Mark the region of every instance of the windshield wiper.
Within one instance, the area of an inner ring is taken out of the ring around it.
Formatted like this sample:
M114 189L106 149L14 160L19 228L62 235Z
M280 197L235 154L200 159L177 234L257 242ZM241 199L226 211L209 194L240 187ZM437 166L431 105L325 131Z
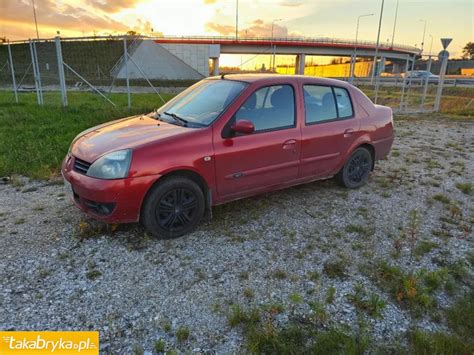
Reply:
M181 124L183 126L187 126L189 122L185 119L181 117L174 113L166 112L163 113L171 117Z

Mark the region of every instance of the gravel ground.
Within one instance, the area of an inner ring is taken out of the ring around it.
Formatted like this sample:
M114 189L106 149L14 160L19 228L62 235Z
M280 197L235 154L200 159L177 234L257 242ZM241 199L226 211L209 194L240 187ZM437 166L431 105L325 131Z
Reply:
M437 323L428 316L416 318L370 279L362 267L372 260L384 259L404 270L437 269L436 259L453 262L473 255L473 194L464 193L456 187L457 183L474 183L474 123L429 119L396 120L397 136L392 154L387 160L378 162L368 184L359 190L348 190L338 187L332 180L317 182L217 207L212 221L203 223L195 233L176 240L161 241L148 237L139 225L106 228L87 218L71 204L58 183L31 181L17 176L0 188L0 328L6 330L99 330L102 352L131 352L134 348L152 352L156 340L163 338L169 347L185 351L232 352L242 350L243 335L239 328L230 328L226 317L230 304L257 306L273 302L281 303L286 310L276 318L283 325L292 315L310 313L308 302L318 300L324 303L330 288L335 290L334 301L325 306L332 322L354 326L358 314L347 298L357 283L362 283L365 289L378 294L388 303L379 319L369 318L373 337L379 341L394 340L413 326L426 330L447 330L443 322ZM417 241L426 240L435 242L437 247L416 258L411 257L409 243L403 242L399 247L399 256L394 258L394 241L408 225L413 209L418 213ZM459 205L457 224L446 223L447 205L432 198L440 193ZM329 262L340 259L346 262L346 277L332 278L324 267ZM437 296L439 309L447 308L453 300L441 291ZM175 334L180 327L188 327L189 338L179 343ZM301 295L302 301L294 302L295 294Z

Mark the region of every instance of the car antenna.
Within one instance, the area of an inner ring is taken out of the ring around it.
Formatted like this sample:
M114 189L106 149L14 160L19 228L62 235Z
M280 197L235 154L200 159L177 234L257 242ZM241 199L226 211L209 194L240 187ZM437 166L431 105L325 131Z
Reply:
M227 75L236 74L242 74L238 72L226 72L224 73L223 73L220 75L221 79L225 79L226 74Z

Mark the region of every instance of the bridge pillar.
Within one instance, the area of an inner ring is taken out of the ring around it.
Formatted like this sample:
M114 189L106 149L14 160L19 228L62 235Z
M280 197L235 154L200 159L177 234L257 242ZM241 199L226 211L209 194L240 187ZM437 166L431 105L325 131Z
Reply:
M392 74L397 74L402 73L403 67L402 69L402 64L398 62L393 62L392 67Z
M215 57L217 58L212 58L213 70L213 75L215 76L219 75L219 57Z
M295 74L304 75L305 67L305 54L299 54L296 56L295 73Z

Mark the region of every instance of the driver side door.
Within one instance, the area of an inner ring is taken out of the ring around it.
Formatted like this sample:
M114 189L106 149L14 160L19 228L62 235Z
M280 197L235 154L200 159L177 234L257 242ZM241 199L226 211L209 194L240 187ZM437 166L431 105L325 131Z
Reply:
M296 89L293 85L283 84L260 87L249 96L231 118L222 132L215 132L214 141L217 188L220 198L228 200L237 198L257 192L268 190L275 186L280 185L297 178L301 145L301 134L297 118L296 102L295 98ZM251 121L255 127L254 134L237 134L231 131L230 127L235 121L242 119Z

